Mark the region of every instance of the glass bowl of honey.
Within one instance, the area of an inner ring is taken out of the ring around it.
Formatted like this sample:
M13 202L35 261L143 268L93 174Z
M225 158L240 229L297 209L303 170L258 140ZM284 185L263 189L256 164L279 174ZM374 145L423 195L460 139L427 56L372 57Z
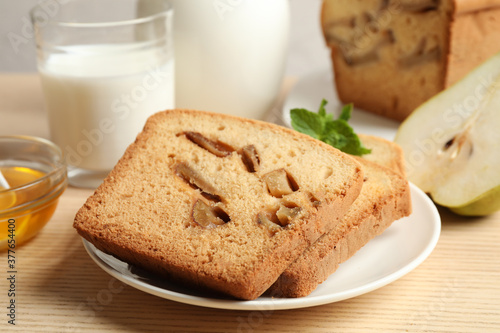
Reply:
M59 198L67 186L67 172L66 167L61 149L50 141L40 138L24 136L0 136L0 251L11 249L26 242L38 233L51 218L56 208Z

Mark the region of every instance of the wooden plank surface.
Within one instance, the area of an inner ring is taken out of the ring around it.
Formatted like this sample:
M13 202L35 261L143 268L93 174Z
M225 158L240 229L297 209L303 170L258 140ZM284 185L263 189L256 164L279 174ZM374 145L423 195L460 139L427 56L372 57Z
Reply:
M119 282L100 269L85 252L81 240L71 226L75 213L92 191L69 187L63 195L53 218L36 238L16 250L18 270L16 284L16 326L7 324L8 303L7 256L5 252L0 253L0 332L147 332L151 331L166 332L360 332L500 332L500 213L484 218L462 218L440 208L443 223L441 237L435 250L423 264L402 278L376 291L345 301L304 309L273 311L236 311L205 308L181 304L147 294ZM0 135L25 134L48 137L46 115L43 109L40 85L35 74L0 74ZM288 87L294 81L287 80Z

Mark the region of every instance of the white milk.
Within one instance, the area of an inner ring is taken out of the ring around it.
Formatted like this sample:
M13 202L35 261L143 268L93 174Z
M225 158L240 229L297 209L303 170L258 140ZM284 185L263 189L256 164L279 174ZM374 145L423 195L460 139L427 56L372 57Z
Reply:
M63 49L64 53L52 54L44 63L39 66L50 124L52 140L65 152L68 164L80 168L96 171L110 171L123 154L127 146L132 143L143 127L147 118L154 113L174 107L174 62L155 50L135 47L133 52L129 46L93 45L67 47Z

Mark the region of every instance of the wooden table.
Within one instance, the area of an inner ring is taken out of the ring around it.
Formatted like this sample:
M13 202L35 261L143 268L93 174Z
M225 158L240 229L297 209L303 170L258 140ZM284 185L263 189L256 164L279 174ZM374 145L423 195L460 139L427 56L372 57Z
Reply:
M37 237L16 251L18 271L16 286L16 327L7 323L7 253L0 254L0 331L47 332L115 332L119 331L142 332L150 331L173 332L375 332L500 332L500 213L484 218L462 218L441 209L442 233L437 247L428 259L411 273L385 287L364 295L340 302L303 309L261 312L210 309L177 303L147 294L119 282L100 269L88 256L79 237L71 226L75 213L92 191L69 187L63 195L53 218ZM37 76L32 74L0 74L0 135L23 134L48 137L46 115L43 110L41 92ZM294 81L288 80L286 88Z

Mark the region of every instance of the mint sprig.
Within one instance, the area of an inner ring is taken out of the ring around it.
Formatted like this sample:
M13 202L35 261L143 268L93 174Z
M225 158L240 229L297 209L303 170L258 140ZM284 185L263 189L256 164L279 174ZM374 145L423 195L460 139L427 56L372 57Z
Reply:
M351 116L353 105L349 104L344 106L339 117L334 120L332 114L326 113L325 106L328 102L323 99L317 113L301 108L297 108L290 111L292 127L297 131L308 135L324 142L346 153L359 156L371 153L371 150L364 147L352 128L348 123Z

